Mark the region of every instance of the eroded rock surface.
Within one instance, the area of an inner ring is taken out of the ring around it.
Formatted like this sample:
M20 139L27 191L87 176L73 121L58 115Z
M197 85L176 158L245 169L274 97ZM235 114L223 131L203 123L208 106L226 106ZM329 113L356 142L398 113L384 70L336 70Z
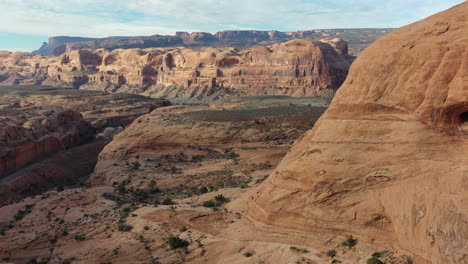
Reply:
M5 174L21 167L30 162L41 158L53 153L83 144L89 141L94 135L94 129L85 121L80 113L75 111L51 106L35 107L27 109L1 109L0 146L0 175Z
M147 98L142 96L125 94L107 94L102 92L35 86L2 86L0 92L0 204L13 202L28 196L38 194L55 187L73 186L86 180L93 171L99 153L107 141L111 140L112 133L100 133L109 130L121 130L136 118L157 108L171 104L167 100Z
M75 188L49 192L0 208L0 259L17 263L26 263L34 258L38 261L48 259L50 264L68 262L77 263L121 262L144 263L218 263L224 260L234 263L250 263L254 261L306 263L311 260L322 261L327 258L323 252L310 248L313 243L295 248L295 235L282 234L281 229L269 236L271 229L258 227L242 217L243 210L232 209L225 204L230 200L234 200L247 190L263 181L285 154L294 140L311 126L325 109L328 101L322 98L295 98L269 97L265 98L231 98L224 106L219 102L212 106L173 106L156 109L149 114L140 117L114 138L101 154L95 172L89 179L87 188ZM171 249L168 240L174 234L189 242L187 248ZM210 208L209 201L223 202ZM312 238L301 239L309 244ZM322 238L330 241L330 235Z
M260 46L249 49L225 48L205 48L193 49L181 48L133 49L108 51L104 50L75 50L54 58L50 58L24 53L2 53L0 64L3 69L0 73L4 77L0 84L23 84L64 85L82 89L134 93L159 97L164 96L190 98L220 98L232 95L243 96L272 95L307 96L333 96L336 91L346 78L350 64L348 60L346 42L338 39L320 41L301 39L274 45L270 47Z
M466 220L468 216L468 166L468 135L465 130L468 110L468 4L465 2L446 11L397 30L380 39L363 52L353 64L349 76L337 94L331 106L313 129L305 134L293 147L277 168L251 198L249 217L274 226L312 232L318 229L355 234L361 242L370 244L381 243L420 258L416 263L468 263L468 228Z

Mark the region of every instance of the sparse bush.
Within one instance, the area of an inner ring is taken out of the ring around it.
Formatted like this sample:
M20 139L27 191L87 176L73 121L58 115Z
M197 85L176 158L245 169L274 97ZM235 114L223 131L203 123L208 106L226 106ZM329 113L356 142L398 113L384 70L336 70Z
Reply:
M296 247L297 246L291 246L290 249L297 252L302 253L309 253L309 250L305 249L301 249Z
M135 161L131 163L130 163L129 167L128 167L130 171L134 171L139 169L141 166L140 162L139 161Z
M142 189L138 189L134 191L132 195L133 195L133 199L137 202L141 203L148 199L148 192Z
M374 257L371 257L371 258L367 260L367 264L384 264L383 262L376 257L372 256Z
M81 234L78 234L74 236L74 239L77 240L81 241L86 239L86 237L85 236Z
M220 203L226 203L230 201L229 199L225 197L221 194L216 196L215 195L215 200Z
M26 205L24 210L18 210L18 211L14 217L14 219L18 221L22 219L30 213L32 212L32 208L35 206L32 204L28 204L30 205Z
M336 256L336 250L332 249L333 250L328 250L326 253L326 254L328 257L332 257L332 258Z
M202 187L198 189L198 192L201 194L207 193L209 191L207 187L206 186L202 186Z
M183 227L179 230L182 232L184 232L188 230L186 226Z
M133 226L125 224L121 224L118 226L118 230L122 232L128 232L132 230L133 228Z
M221 194L214 197L216 198L213 200L209 200L202 203L202 206L211 208L215 208L215 209L220 206L230 201L229 199L225 197Z
M177 236L171 236L168 240L169 246L170 244L171 249L182 248L187 247L189 244L189 242Z
M413 264L413 259L409 256L404 255L401 257L406 263L407 264Z
M256 253L252 251L249 251L245 253L244 254L245 257L250 257L254 255Z
M351 248L357 245L357 239L354 239L352 235L348 236L346 240L342 242L342 246L344 246L350 248Z
M120 127L106 127L103 132L103 135L106 141L111 141L115 135L116 135L123 131L123 127L119 126Z
M203 159L207 156L205 155L194 155L193 157L192 155L191 161L194 162L199 162L203 161Z
M210 207L215 207L216 205L216 204L213 200L209 200L204 202L203 201L202 206L212 208Z
M171 205L175 204L172 200L171 198L165 198L162 203L162 205Z

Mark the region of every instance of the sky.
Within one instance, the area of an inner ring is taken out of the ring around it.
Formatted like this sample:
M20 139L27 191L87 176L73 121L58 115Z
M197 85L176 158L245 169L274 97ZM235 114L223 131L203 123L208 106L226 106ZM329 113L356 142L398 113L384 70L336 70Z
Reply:
M52 36L106 37L110 36L173 35L176 31L197 32L214 32L226 30L245 30L249 29L289 31L335 28L400 27L414 22L463 2L465 0L388 0L384 1L368 0L105 0L0 0L0 50L21 51L31 51L37 49Z

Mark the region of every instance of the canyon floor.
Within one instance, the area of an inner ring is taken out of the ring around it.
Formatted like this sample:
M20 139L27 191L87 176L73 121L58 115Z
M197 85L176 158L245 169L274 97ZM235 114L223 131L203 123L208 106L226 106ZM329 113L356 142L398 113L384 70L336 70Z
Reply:
M26 123L44 113L42 107L61 107L80 112L86 121L97 131L92 141L31 161L0 179L1 194L3 205L0 209L0 259L6 263L322 263L330 261L331 249L336 251L335 260L345 264L364 260L376 250L363 245L351 247L341 245L347 234L320 230L313 234L276 228L251 221L245 214L248 194L268 176L287 152L294 141L311 128L330 103L330 99L317 97L297 98L282 96L229 98L221 102L197 104L193 101L179 102L175 105L139 96L47 87L0 87L2 112L7 113L15 110L32 113L16 123ZM104 139L102 132L105 127L128 126L109 142ZM396 260L389 251L384 257Z

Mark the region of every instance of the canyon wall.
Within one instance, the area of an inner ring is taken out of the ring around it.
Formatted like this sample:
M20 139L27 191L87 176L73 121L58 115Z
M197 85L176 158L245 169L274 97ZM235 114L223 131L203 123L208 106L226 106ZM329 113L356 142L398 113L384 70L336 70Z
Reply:
M94 136L94 129L85 121L80 113L75 111L54 107L45 107L41 107L19 110L13 109L1 109L0 128L0 176L19 168L32 161L34 161L53 153L86 143Z
M347 79L336 95L330 107L313 128L298 140L277 168L251 197L249 213L250 218L279 227L314 232L318 230L354 235L362 243L373 245L379 244L416 257L416 263L468 263L468 230L466 220L468 216L468 48L468 1L453 8L397 30L380 39L363 52L353 64Z
M304 96L323 96L332 97L346 78L350 64L347 42L339 38L319 40L299 39L269 46L257 46L249 49L227 48L163 48L141 49L120 49L109 51L103 49L93 50L74 50L57 57L47 57L30 53L14 52L0 52L0 84L11 85L58 85L90 90L99 90L112 93L117 92L135 93L154 97L217 98L233 95L240 96L275 95ZM196 36L191 35L186 38L204 38L204 36Z
M268 47L262 46L241 50L234 48L208 48L192 49L178 48L141 50L137 49L108 51L102 50L91 51L87 50L78 50L62 55L48 65L48 83L62 83L71 84L82 89L102 90L112 92L130 92L158 96L201 98L219 94L223 96L232 93L243 95L279 94L297 96L332 96L345 79L349 68L349 63L346 58L347 52L346 42L339 40L332 41L295 40Z

